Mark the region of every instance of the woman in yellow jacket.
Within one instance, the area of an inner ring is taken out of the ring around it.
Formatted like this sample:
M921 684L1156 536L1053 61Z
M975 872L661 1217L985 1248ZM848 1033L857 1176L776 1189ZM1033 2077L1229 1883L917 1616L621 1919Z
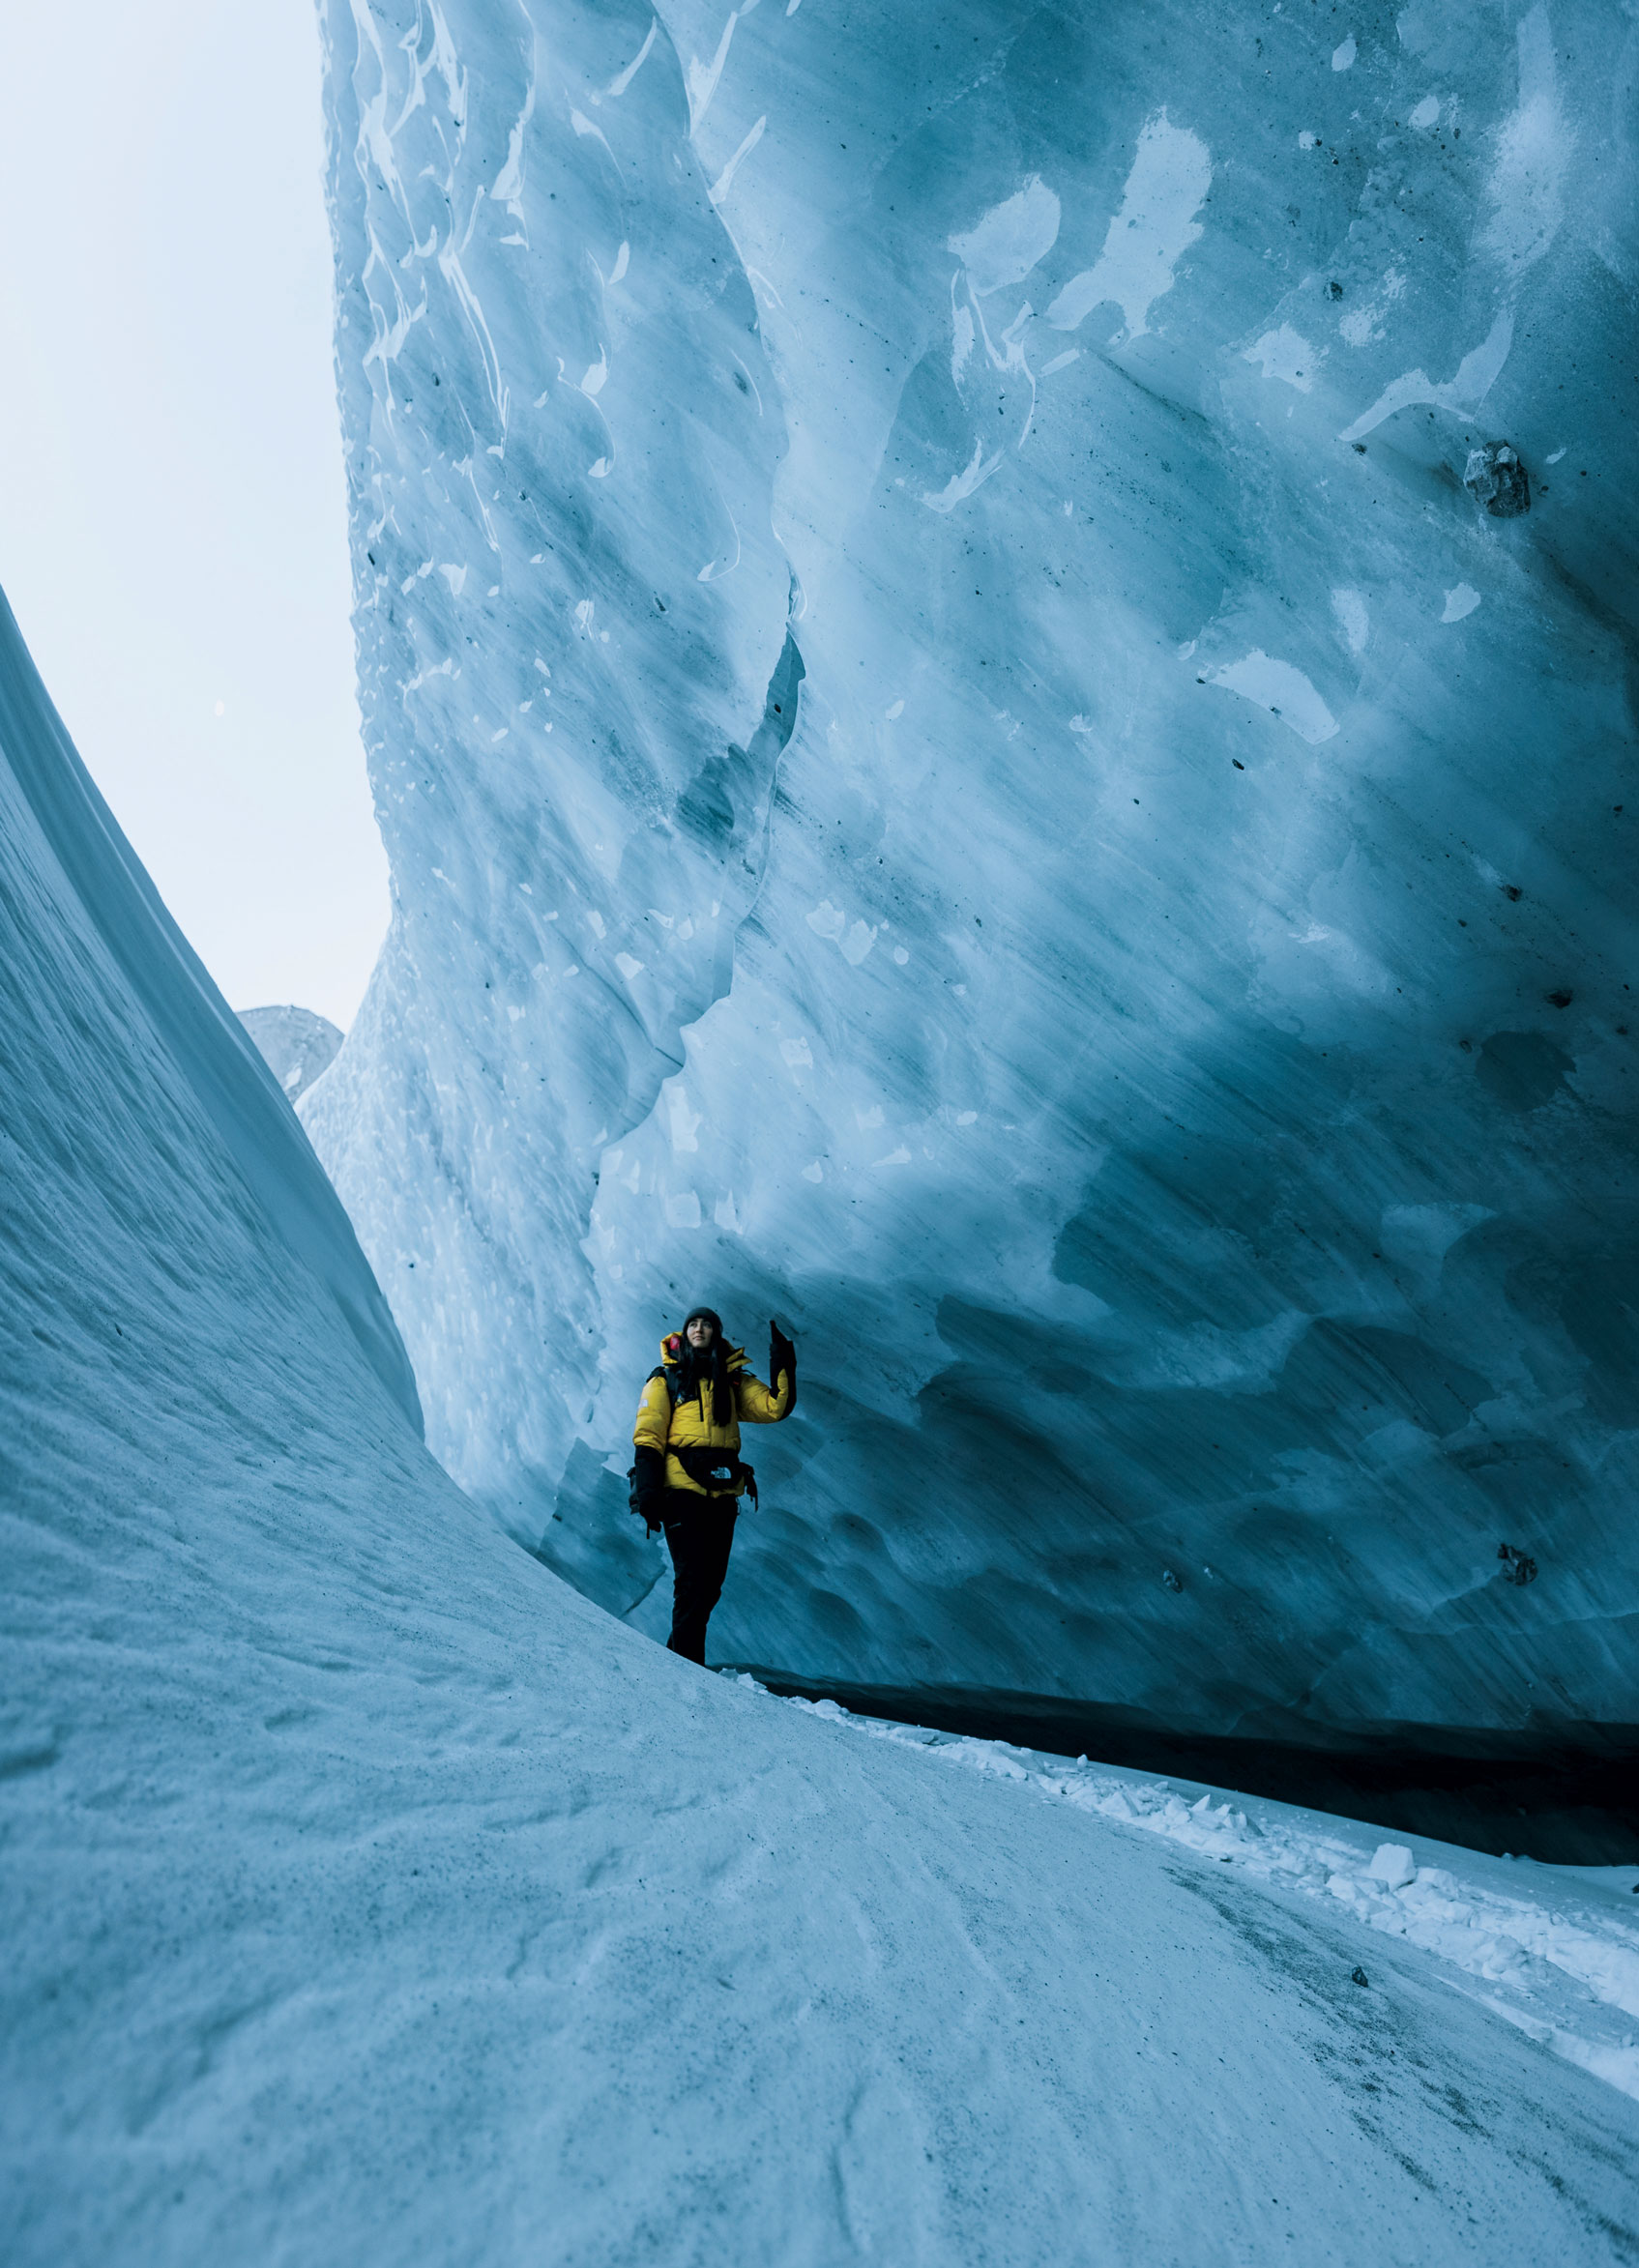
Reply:
M669 1649L703 1666L706 1624L724 1582L742 1490L756 1491L750 1468L740 1462L740 1423L776 1423L788 1414L796 1399L795 1348L771 1323L771 1390L752 1375L742 1349L727 1346L719 1316L701 1306L691 1311L681 1331L661 1341L662 1362L645 1385L634 1428L635 1460L630 1476L632 1507L643 1515L648 1532L662 1527L674 1568L674 1604Z

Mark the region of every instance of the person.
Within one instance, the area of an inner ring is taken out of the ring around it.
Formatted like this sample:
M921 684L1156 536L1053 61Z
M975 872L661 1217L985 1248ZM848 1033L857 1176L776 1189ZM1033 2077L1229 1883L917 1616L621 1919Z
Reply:
M718 1313L704 1305L690 1311L680 1332L662 1337L662 1360L645 1385L633 1429L635 1459L630 1474L632 1506L644 1519L647 1533L662 1528L674 1570L673 1619L667 1647L684 1658L704 1665L706 1625L724 1585L742 1491L756 1492L751 1468L740 1462L741 1423L774 1423L790 1413L796 1394L795 1347L771 1322L770 1387L753 1376L742 1348L728 1346Z

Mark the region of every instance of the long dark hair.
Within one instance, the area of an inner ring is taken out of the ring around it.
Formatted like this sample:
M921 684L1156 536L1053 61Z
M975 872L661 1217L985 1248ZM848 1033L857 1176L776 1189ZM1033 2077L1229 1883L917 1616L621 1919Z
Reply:
M735 1399L726 1345L720 1319L710 1309L692 1310L680 1335L680 1351L677 1367L686 1398L702 1398L708 1382L711 1389L712 1423L722 1429L732 1422L735 1414ZM711 1347L698 1355L688 1342L687 1325L700 1316L714 1324Z

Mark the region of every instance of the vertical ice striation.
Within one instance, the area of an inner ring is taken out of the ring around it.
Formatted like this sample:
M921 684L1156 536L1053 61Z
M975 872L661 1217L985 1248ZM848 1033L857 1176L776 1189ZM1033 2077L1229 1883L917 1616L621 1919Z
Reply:
M330 4L333 204L366 732L396 888L393 933L358 1027L304 1113L395 1308L450 1469L595 1596L627 1610L655 1572L620 1517L629 1410L660 1321L707 1292L747 1336L774 1305L805 1341L804 1409L767 1450L763 1518L746 1525L718 1643L805 1673L1063 1692L1203 1727L1629 1717L1636 1557L1622 1534L1639 1420L1631 1110L1634 552L1624 485L1631 399L1631 34L1610 7L1534 5L1473 23L1420 3L1349 32L1291 14L956 8L450 6ZM1472 452L1504 445L1526 469L1531 509L1499 517L1464 482Z

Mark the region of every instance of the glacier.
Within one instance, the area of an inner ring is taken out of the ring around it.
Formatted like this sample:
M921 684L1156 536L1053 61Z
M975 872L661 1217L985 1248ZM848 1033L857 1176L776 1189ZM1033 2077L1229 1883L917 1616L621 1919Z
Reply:
M436 1454L463 1489L596 1602L641 1622L660 1565L623 1516L630 1414L660 1326L707 1296L746 1339L775 1312L802 1343L803 1405L774 1441L712 1638L720 1656L815 1680L1073 1698L1121 1721L1320 1742L1408 1727L1420 1738L1631 1739L1636 1625L1632 1007L1635 559L1628 508L1637 30L1608 0L1342 11L836 6L325 0L330 187L365 739L395 886L392 929L358 1025L301 1110L403 1331ZM1470 458L1513 450L1530 509L1488 509Z
M522 1552L428 1455L393 1322L282 1092L170 919L79 763L0 603L0 1046L6 1099L0 1204L0 2243L15 2268L194 2268L200 2262L704 2263L1242 2261L1294 2252L1367 2268L1385 2252L1435 2268L1507 2258L1537 2268L1629 2259L1639 2108L1630 2048L1598 2032L1639 2002L1617 1883L1431 1847L1382 1851L1346 1825L1068 1770L1051 1785L1010 1753L935 1754L680 1664Z

